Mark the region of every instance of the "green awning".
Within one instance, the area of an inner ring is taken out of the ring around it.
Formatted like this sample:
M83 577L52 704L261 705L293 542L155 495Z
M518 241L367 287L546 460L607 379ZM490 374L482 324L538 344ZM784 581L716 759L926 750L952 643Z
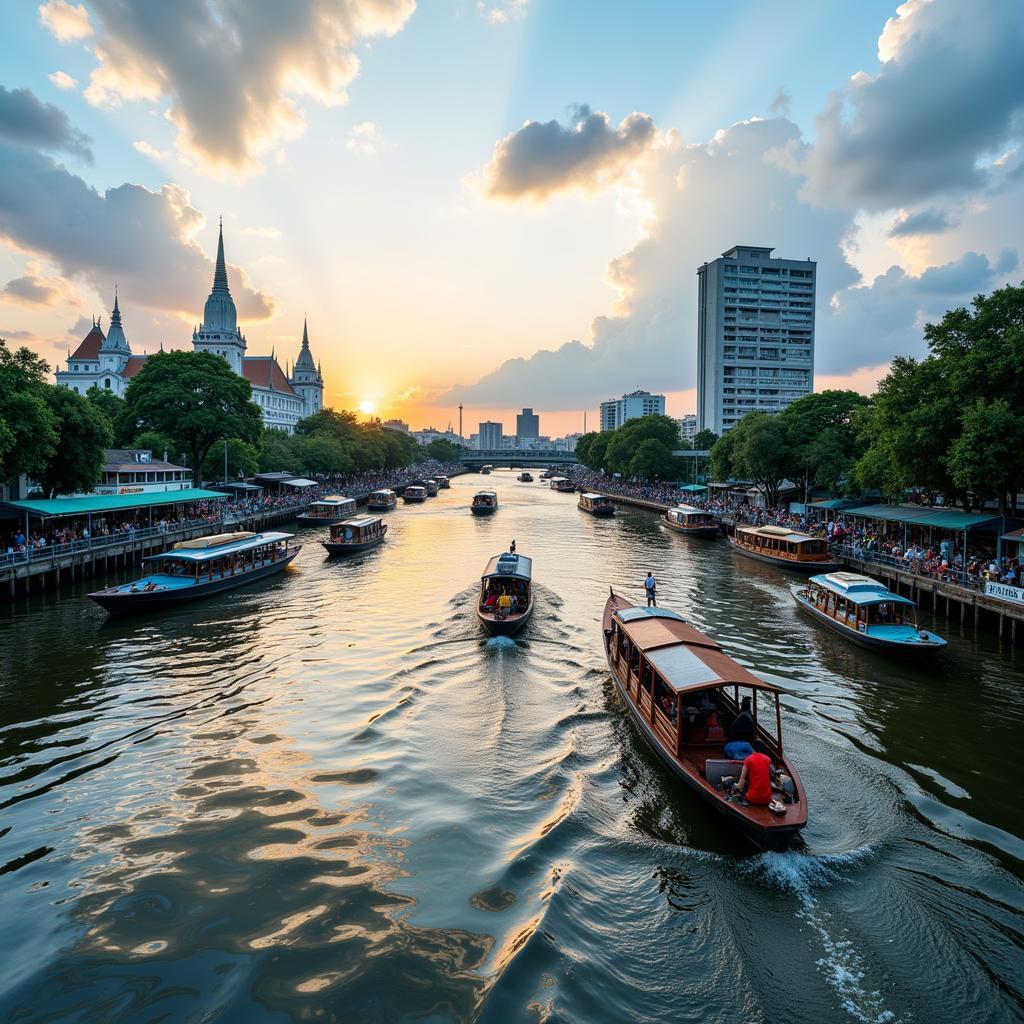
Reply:
M856 499L837 498L814 501L808 504L807 508L816 508L826 510L844 510L856 508L863 505L865 503Z
M918 523L926 516L936 511L928 507L885 504L877 504L848 509L846 514L858 517L863 517L876 520L901 522L906 523Z
M949 510L936 511L932 509L932 513L917 521L920 525L962 531L1000 523L1002 516L987 513L969 513L961 511Z
M707 487L699 484L687 484L680 486L679 490L681 491L694 493L707 491Z
M103 513L205 500L227 500L227 494L197 488L188 488L183 490L154 492L147 494L119 495L94 495L75 497L13 501L3 503L3 507L16 513L50 517Z
M847 509L846 513L852 516L884 521L905 523L911 525L923 526L962 531L968 530L998 522L1001 517L987 513L971 513L950 509L938 509L930 507L909 505L878 504Z

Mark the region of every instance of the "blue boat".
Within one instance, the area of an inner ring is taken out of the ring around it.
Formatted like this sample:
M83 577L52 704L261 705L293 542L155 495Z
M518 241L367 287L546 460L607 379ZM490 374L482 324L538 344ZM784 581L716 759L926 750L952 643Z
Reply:
M301 545L289 546L293 534L274 532L259 533L235 532L179 542L170 550L142 559L150 571L146 576L125 584L90 593L89 597L110 613L140 612L194 600L250 583L282 571L301 550Z
M948 642L936 634L919 627L917 619L917 606L912 600L891 592L879 581L863 575L840 571L810 577L806 585L790 587L794 598L801 609L837 633L860 646L881 652L913 655L933 653L945 647Z

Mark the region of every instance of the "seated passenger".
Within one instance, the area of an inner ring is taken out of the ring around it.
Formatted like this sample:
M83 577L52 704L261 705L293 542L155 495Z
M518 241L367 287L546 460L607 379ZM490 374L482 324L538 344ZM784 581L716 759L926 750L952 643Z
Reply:
M503 618L507 616L511 608L512 601L507 593L502 593L497 602L498 612L499 616Z
M751 712L751 700L749 696L742 697L740 712L734 720L730 729L729 737L731 741L746 741L751 744L755 736L755 728Z
M766 806L772 799L772 766L770 758L765 753L753 752L744 761L739 781L733 789L734 795L741 795L747 803Z
M490 592L487 597L484 603L485 608L489 608L493 609L497 603L497 594L494 592Z

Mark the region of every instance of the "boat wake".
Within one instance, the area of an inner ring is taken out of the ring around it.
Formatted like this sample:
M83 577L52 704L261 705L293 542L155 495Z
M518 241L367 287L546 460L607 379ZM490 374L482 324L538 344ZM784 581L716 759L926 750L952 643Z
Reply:
M865 1024L892 1024L897 1016L885 1007L881 993L866 986L866 967L855 945L835 923L833 915L818 902L815 891L845 880L843 870L868 860L873 854L873 847L868 844L840 854L817 856L794 852L766 852L740 864L742 870L764 884L796 896L800 904L796 917L809 926L820 944L823 954L815 962L828 984L839 996L841 1006L852 1018Z

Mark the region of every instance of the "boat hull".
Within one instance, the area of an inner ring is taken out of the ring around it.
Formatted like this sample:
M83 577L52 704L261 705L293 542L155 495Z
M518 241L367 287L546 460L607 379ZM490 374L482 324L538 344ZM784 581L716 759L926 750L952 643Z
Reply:
M382 544L385 538L382 536L371 540L355 543L343 543L326 541L321 544L329 554L333 556L352 554L364 551Z
M833 561L811 561L799 562L795 560L780 558L754 551L736 543L733 539L729 537L729 543L734 551L746 557L771 565L807 575L821 573L841 571L845 568L845 563Z
M479 606L476 613L478 618L490 635L495 636L510 636L518 633L530 618L533 608L533 601L531 596L530 603L522 614L511 616L501 619L480 611Z
M473 515L480 516L485 516L494 514L497 510L497 506L471 506L471 511Z
M407 504L424 503L426 500L426 496L414 496L412 497L404 497L403 501Z
M341 516L319 517L300 514L296 517L296 521L299 526L305 527L332 526L337 525L352 517L355 513L347 513Z
M593 509L589 509L579 505L581 511L598 518L609 518L615 516L615 511L614 507L609 506Z
M389 503L367 503L367 511L389 511L394 510L397 506L397 501Z
M301 549L301 544L290 548L286 556L268 564L241 574L177 589L135 593L120 591L116 588L88 594L90 598L111 614L134 614L190 602L250 584L283 571L294 559Z
M899 657L910 657L922 655L930 658L947 646L947 642L937 637L935 641L906 642L889 640L848 628L815 607L800 594L800 588L793 586L791 592L797 605L803 612L848 641L865 649Z
M713 539L721 536L721 529L717 524L713 526L705 526L687 527L676 524L668 520L663 516L662 523L671 530L682 535L704 539Z

